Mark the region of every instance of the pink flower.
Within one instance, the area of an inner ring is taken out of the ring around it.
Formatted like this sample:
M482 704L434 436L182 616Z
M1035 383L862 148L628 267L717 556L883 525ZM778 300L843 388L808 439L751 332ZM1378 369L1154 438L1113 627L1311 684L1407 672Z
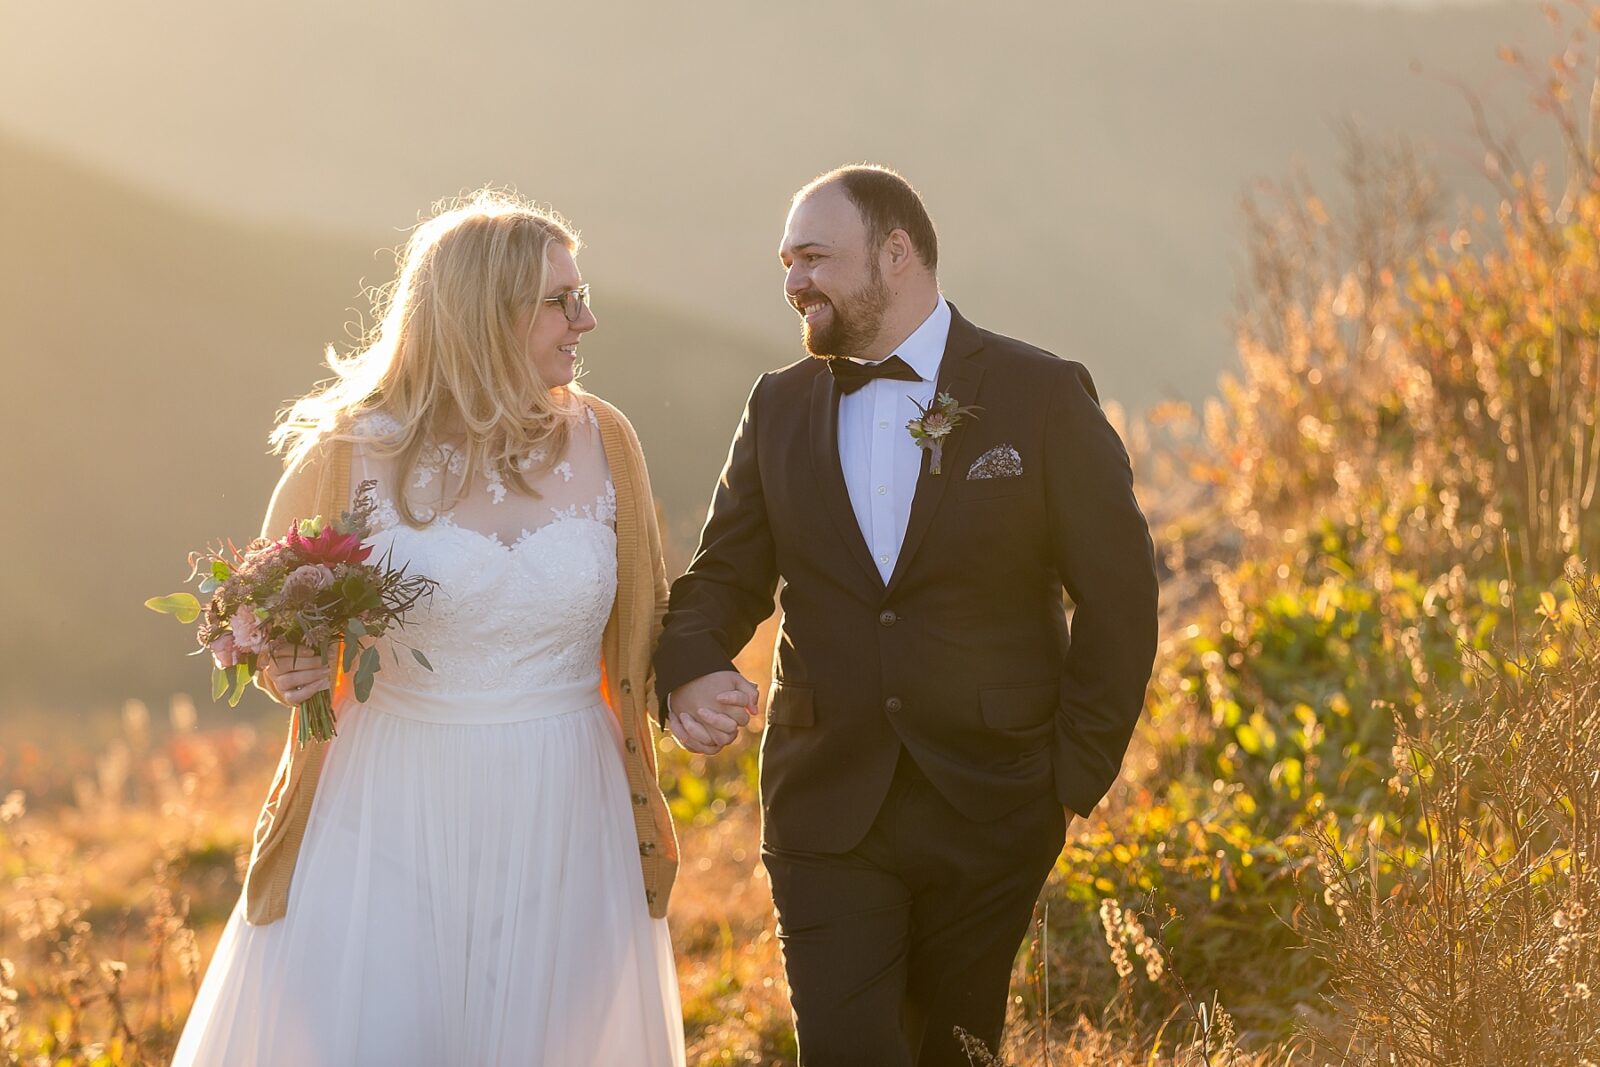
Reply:
M266 651L270 642L266 629L255 616L252 609L247 605L239 608L229 619L229 625L237 653L258 653Z
M316 528L314 519L309 529L316 531L310 535L303 534L301 524L292 525L284 539L286 546L308 560L329 565L364 562L373 550L371 546L363 546L357 534L341 534L330 524Z
M286 601L309 601L333 584L334 576L332 569L323 564L306 564L297 568L286 577L279 595Z
M225 634L210 643L208 647L213 656L214 662L219 669L230 669L237 665L240 658L234 637L230 634Z

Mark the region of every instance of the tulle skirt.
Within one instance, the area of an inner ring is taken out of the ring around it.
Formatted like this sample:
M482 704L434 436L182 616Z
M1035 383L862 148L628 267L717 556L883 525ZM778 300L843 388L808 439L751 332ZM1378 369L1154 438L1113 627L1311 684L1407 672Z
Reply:
M685 1059L678 992L666 923L648 915L616 722L590 686L583 697L520 700L461 714L465 702L443 702L375 691L370 702L342 710L339 736L328 752L296 866L285 918L261 927L245 923L241 902L227 923L179 1044L174 1064L207 1067L315 1067L479 1065L681 1067Z

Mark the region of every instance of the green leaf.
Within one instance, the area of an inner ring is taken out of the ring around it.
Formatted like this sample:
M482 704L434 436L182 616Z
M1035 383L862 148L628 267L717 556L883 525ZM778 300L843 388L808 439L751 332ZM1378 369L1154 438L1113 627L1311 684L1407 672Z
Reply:
M381 659L377 647L372 645L363 651L355 674L354 685L355 694L358 701L365 702L370 694L374 676L381 668Z
M346 627L346 634L354 637L366 636L368 631L360 619L351 618Z
M230 566L224 561L219 559L212 561L211 571L212 577L220 582L225 581L231 577L232 573Z
M235 667L234 691L229 699L229 707L236 707L240 701L251 678L251 672L248 666L241 663Z
M198 588L199 592L204 595L209 594L221 587L222 582L215 578L211 577L206 579L201 582Z
M196 621L200 613L200 603L194 595L187 593L176 593L167 596L148 599L144 603L146 607L159 613L172 614L182 623L189 624Z
M425 655L419 649L411 648L411 653L420 665L431 672L434 670Z
M361 648L357 641L352 637L347 636L343 641L341 662L343 671L347 673L351 670L357 656L361 652Z
M213 702L219 699L227 692L229 685L229 673L225 668L214 667L211 678L211 690Z

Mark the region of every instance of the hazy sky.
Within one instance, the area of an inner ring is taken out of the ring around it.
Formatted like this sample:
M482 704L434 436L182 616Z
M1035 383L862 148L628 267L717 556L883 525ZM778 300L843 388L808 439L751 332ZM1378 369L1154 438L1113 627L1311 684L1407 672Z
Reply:
M1418 133L1434 144L1447 179L1471 191L1477 158L1460 98L1442 80L1461 77L1498 101L1522 92L1493 57L1494 44L1537 37L1544 24L1526 5L1312 0L1144 0L1140 4L947 0L820 0L800 7L733 0L664 4L627 0L355 4L300 0L254 5L178 0L155 4L64 4L56 0L0 0L0 132L46 145L206 212L344 232L374 246L390 244L432 199L493 180L555 205L578 222L590 244L582 264L599 293L713 313L721 326L792 347L798 327L781 299L775 250L789 193L816 173L844 161L879 160L901 168L924 191L942 234L945 290L979 321L1090 362L1117 394L1145 403L1164 393L1203 394L1232 356L1228 327L1238 255L1240 193L1253 179L1285 175L1298 161L1325 179L1339 162L1333 123L1354 116L1379 133Z

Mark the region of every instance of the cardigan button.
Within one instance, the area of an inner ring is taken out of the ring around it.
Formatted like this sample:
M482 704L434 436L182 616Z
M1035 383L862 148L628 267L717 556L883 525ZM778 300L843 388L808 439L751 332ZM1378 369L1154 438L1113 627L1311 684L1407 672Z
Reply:
M657 898L657 892L654 890L646 890L647 904L654 904Z
M653 855L656 850L656 843L647 841L640 844L640 854L647 857Z
M620 681L620 691L624 694L631 694L631 680L625 678Z
M633 803L637 806L645 806L648 802L648 797L642 793L634 793L632 796Z
M630 753L636 753L639 748L635 739L630 737L625 740L625 748Z

